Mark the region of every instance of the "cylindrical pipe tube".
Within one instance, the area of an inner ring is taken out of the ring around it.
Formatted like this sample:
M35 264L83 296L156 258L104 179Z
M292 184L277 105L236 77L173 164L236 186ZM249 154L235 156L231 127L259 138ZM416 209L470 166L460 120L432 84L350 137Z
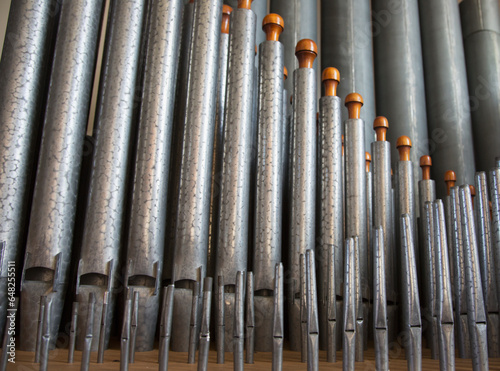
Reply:
M26 252L21 298L21 322L25 324L21 329L20 349L33 351L35 343L35 335L32 330L37 317L33 315L33 304L40 296L41 292L54 291L53 298L51 340L54 347L58 331L68 277L74 225L81 158L88 115L101 20L104 2L100 0L76 0L63 3L61 11L61 22L59 26L48 99L45 114L45 121L38 163L37 176L32 205Z
M33 180L34 161L38 151L37 136L42 125L38 125L42 118L43 106L46 95L54 33L58 22L60 3L55 0L12 1L5 35L9 35L5 41L0 63L0 139L0 157L2 161L0 169L0 239L4 246L2 264L0 268L0 339L2 335L7 311L7 292L8 262L16 262L16 268L20 273L28 219L28 212Z
M305 39L297 42L296 53L299 63L299 68L294 71L293 126L293 149L291 153L291 165L290 225L290 243L288 255L290 275L287 295L289 311L290 346L292 350L301 350L300 321L300 308L299 301L294 299L300 288L300 255L309 249L315 250L315 242L316 162L316 83L315 74L312 68L317 52L316 44L311 40Z
M471 119L467 83L464 53L458 6L458 2L454 0L419 0L419 10L422 41L428 126L428 131L433 143L428 144L434 160L432 172L434 179L441 179L446 171L453 168L456 173L459 184L473 183L475 171L475 166ZM440 181L437 185L437 197L444 197L445 193L444 185Z
M320 345L323 349L326 345L328 315L327 311L328 291L328 270L330 251L334 249L335 264L334 291L341 297L343 278L343 220L342 167L341 134L342 130L341 111L341 99L335 94L340 79L340 75L337 69L330 67L323 71L322 78L325 88L325 95L320 99L318 151L318 179L320 183L317 188L319 204L317 212L319 239L319 248L316 255L318 260L318 302L320 334ZM336 338L336 333L331 335Z
M355 274L355 238L348 237L345 243L344 266L344 275L343 318L343 370L346 371L352 371L355 367L355 349L357 333L356 332L356 313Z
M322 55L321 60L322 68L335 65L339 70L342 77L340 82L338 96L343 97L354 91L362 95L365 99L364 108L360 118L369 123L373 122L375 118L375 94L373 60L373 50L371 22L371 11L370 2L364 0L336 1L322 0L321 5L321 25ZM373 132L370 127L365 126L364 133L363 153L370 148L370 145L374 138ZM342 113L342 120L345 121L348 117L345 109Z
M208 239L212 157L213 151L213 141L215 125L217 73L222 12L222 0L195 2L194 20L189 68L188 90L184 121L183 145L179 187L173 272L173 281L176 285L172 339L173 350L187 351L189 340L184 334L188 333L189 323L185 315L190 312L190 297L186 284L205 278L206 272Z
M497 297L499 301L498 305L500 306L500 237L500 168L497 167L496 169L490 172L489 177L490 194L491 194L492 211L491 215L492 233L491 237L492 239L492 243L495 259L496 271Z
M105 58L103 65L100 90L94 135L96 139L90 183L88 205L86 212L83 238L80 256L83 263L77 278L82 286L89 286L77 299L82 304L88 301L89 292L93 291L97 300L96 308L102 308L104 295L99 283L102 275L113 282L109 285L114 288L118 285L115 275L107 269L111 260L116 269L120 258L120 249L123 244L122 238L127 184L127 179L134 107L134 96L144 16L145 0L136 0L124 2L113 0L110 5L106 43ZM114 309L115 295L109 297L109 312L107 336L104 343L106 348L108 343ZM96 351L100 340L100 321L94 321L94 339L91 350ZM77 348L81 348L84 342L85 332L80 332L77 336ZM79 310L79 324L84 325L87 315L86 311ZM97 318L102 318L98 309ZM135 223L130 223L133 230ZM132 211L132 219L136 215Z

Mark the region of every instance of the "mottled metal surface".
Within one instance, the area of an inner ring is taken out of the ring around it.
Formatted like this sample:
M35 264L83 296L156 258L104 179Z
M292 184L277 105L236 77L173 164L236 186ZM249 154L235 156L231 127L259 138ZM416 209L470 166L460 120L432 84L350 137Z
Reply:
M8 263L14 261L16 265L16 270L20 272L27 227L29 202L31 195L31 187L33 182L34 158L38 152L37 137L41 128L41 115L46 94L54 32L57 26L61 1L53 0L31 0L29 1L15 1L11 3L5 41L0 62L0 138L0 240L4 245L4 250L0 265L0 335L2 339L7 306L7 283Z
M210 319L211 311L212 295L213 279L210 277L206 277L204 280L203 298L202 309L202 314L200 336L200 346L198 364L198 371L206 371L207 369L208 360L210 343Z
M487 328L487 320L482 287L478 247L475 225L471 193L468 185L464 185L459 187L459 197L464 255L465 277L466 294L467 298L467 315L471 348L472 361L474 370L488 370L488 353Z
M247 275L246 288L245 311L245 343L246 355L245 362L249 364L254 364L255 340L255 316L254 285L254 277L253 272L248 272Z
M394 222L392 206L392 190L391 167L391 160L390 143L386 141L379 141L371 143L372 161L373 185L373 195L376 195L373 199L373 227L382 227L385 238L383 239L384 247L386 287L386 297L389 302L395 303L397 298L396 261L396 255L392 237L394 232Z
M314 3L309 0L270 0L270 12L278 14L283 17L285 24L285 32L279 37L285 48L284 62L290 72L298 68L298 63L295 56L295 48L299 40L304 39L311 39L318 42L317 27L318 19L316 3ZM285 88L290 92L294 91L294 86L293 79L288 79L284 82ZM317 74L315 70L314 76L315 82Z
M335 260L336 246L329 246L328 264L326 292L326 309L325 307L326 315L326 328L320 329L320 333L322 331L326 332L326 339L327 361L331 363L336 362L336 352L339 345L337 339L340 327L338 323L340 319L337 314L338 309L337 302L337 294L335 280L336 282L336 267ZM343 271L343 264L341 268Z
M172 321L173 310L174 302L174 292L175 288L172 284L163 289L163 297L162 314L160 324L160 332L159 359L159 371L167 371L168 367L169 352L170 348L170 344Z
M234 307L233 346L233 363L235 371L243 371L244 367L244 312L245 290L244 284L245 280L245 272L237 271L236 280Z
M455 348L454 323L451 280L449 272L448 249L445 220L445 215L443 203L440 199L433 202L433 209L435 248L436 282L436 309L438 321L439 335L439 357L441 369L446 370L455 370Z
M318 371L319 355L319 324L318 319L316 278L315 255L313 250L306 250L307 288L307 346L307 367L308 371Z
M317 212L318 233L318 247L316 255L318 260L318 302L320 331L320 345L322 349L326 343L327 331L327 288L329 280L328 269L330 250L333 245L335 261L334 271L335 275L334 280L335 285L334 292L341 296L343 281L343 202L342 186L343 182L342 173L342 149L341 134L342 130L341 113L341 99L337 97L324 96L319 100L320 110L320 115L318 139L318 179L320 183L317 187L319 205Z
M413 149L410 154L414 173L418 173L419 157L428 154L429 146L433 149L431 141L433 137L428 135L421 39L417 0L396 2L389 0L372 0L372 18L374 53L376 103L377 113L387 117L391 125L387 140L395 144L398 138L403 135L409 136L412 141ZM392 157L395 161L399 156L395 145L392 149ZM417 189L417 179L414 179L414 189Z
M489 173L489 186L491 198L492 205L491 214L491 231L492 246L494 253L496 270L495 273L497 288L497 299L499 299L499 307L500 305L500 269L498 269L500 266L500 170L497 166L497 168Z
M281 371L283 364L283 354L284 332L284 308L283 304L284 300L283 279L283 267L282 263L278 263L275 268L274 304L273 307L273 324L272 331L273 339L272 362L272 371Z
M433 166L431 171L434 179L442 179L446 171L453 169L457 176L457 184L472 183L474 178L475 168L472 129L463 45L458 6L458 2L454 0L437 0L431 1L419 0L419 10L421 30L428 126L428 130L433 142L428 146L433 159ZM437 182L437 197L445 197L445 182Z
M292 350L300 350L300 327L297 321L297 312L298 306L294 304L294 297L299 291L300 274L299 263L300 254L304 254L307 249L315 250L315 236L316 176L316 86L314 69L300 68L294 71L293 132L290 175L291 179L290 210L290 226L292 226L288 232L290 236L290 244L288 248L288 258L289 262L288 269L290 273L287 298L289 311L290 346Z
M354 238L347 238L345 243L344 266L344 285L343 308L343 343L342 347L343 351L343 370L354 370L355 356L356 330L356 323L355 280L355 245Z
M24 268L25 285L21 295L21 321L28 325L31 320L33 303L39 300L40 292L35 291L38 285L47 286L42 281L50 281L55 292L53 296L54 303L64 300L65 289L70 261L82 149L88 114L103 3L99 0L77 0L63 3L61 11L61 21L56 42L53 66L42 139L26 249L27 256ZM63 306L54 304L52 312L52 338L56 338L59 321ZM32 350L33 342L29 339L36 335L28 329L21 338L20 348L24 350Z
M373 123L375 116L375 94L374 79L371 11L370 2L363 0L341 1L334 1L322 0L321 5L321 59L322 69L333 65L340 71L341 79L337 93L342 99L352 92L356 92L362 95L364 99L364 105L361 111L361 118L365 123ZM363 153L370 148L370 144L374 139L374 133L370 124L364 126L364 136ZM345 121L348 117L347 110L342 110L342 120Z
M493 317L498 318L499 307L497 293L498 293L495 273L498 268L495 263L495 259L492 242L491 227L491 216L490 212L486 173L480 171L476 176L475 187L476 185L475 210L475 217L478 247L479 263L485 308L487 314L488 330L488 351L489 357L500 357L499 329L497 325L498 320Z

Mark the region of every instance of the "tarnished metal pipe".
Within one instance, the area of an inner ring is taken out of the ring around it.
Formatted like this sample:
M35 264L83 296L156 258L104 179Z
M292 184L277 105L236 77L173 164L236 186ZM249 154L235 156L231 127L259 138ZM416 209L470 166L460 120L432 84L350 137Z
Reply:
M192 293L191 315L190 320L189 337L188 360L188 364L195 364L196 350L198 346L199 338L198 339L199 323L199 315L200 289L200 283L195 281Z
M224 281L223 276L218 276L217 285L217 298L216 311L217 309L216 317L217 339L216 337L217 359L217 363L222 365L225 361L225 298Z
M104 363L104 356L106 336L106 332L108 328L109 318L109 295L110 293L106 291L104 295L101 313L102 314L101 318L98 350L97 363ZM78 314L78 305L76 308L76 317ZM73 308L73 313L75 313L75 308ZM75 302L74 305L79 303ZM76 322L75 325L76 327Z
M46 298L47 297L43 296L40 298L39 305L39 309L37 327L36 341L35 350L34 363L39 363L40 361L40 353L42 338L43 327L45 315L45 310Z
M76 0L63 3L55 50L49 92L45 114L42 139L38 162L37 177L31 210L21 292L21 323L20 350L34 351L36 333L32 332L37 318L32 311L43 292L52 294L51 347L55 346L67 286L76 209L77 193L83 143L88 116L101 19L104 3L100 0Z
M94 313L96 301L95 293L90 291L88 298L88 304L86 313L87 315L85 326L84 342L83 347L81 365L81 371L89 371L90 356L92 349L92 345L94 338Z
M337 332L339 328L337 318L337 298L336 277L337 273L336 260L336 253L341 249L336 249L336 246L331 245L329 251L328 259L327 282L326 293L327 297L326 301L326 318L327 322L326 325L327 361L331 363L336 362L337 340ZM340 267L341 271L343 268L343 263ZM320 328L320 333L325 330Z
M418 0L421 31L427 114L428 131L432 141L429 145L434 161L432 170L433 178L441 179L446 170L454 169L459 184L468 183L473 183L475 168L472 128L462 35L460 24L458 2L453 0L436 0L432 1ZM445 197L445 185L440 182L437 185L437 197Z
M307 264L305 257L305 254L300 254L299 260L300 264L300 323L301 349L300 347L301 355L301 362L306 364L307 360L307 320L307 289L308 285Z
M71 318L70 333L68 349L68 363L73 363L74 359L74 354L76 341L77 323L78 315L79 303L77 302L73 302Z
M140 295L138 291L134 291L133 301L132 301L131 324L130 344L129 357L129 363L135 363L135 355L137 338L138 326L139 304L139 299Z
M53 48L54 34L58 24L61 2L56 0L11 1L7 27L5 31L6 38L0 62L0 128L0 157L2 161L0 169L0 239L4 248L0 269L0 338L2 338L7 311L7 294L8 262L15 262L17 271L21 272L22 255L26 239L29 205L31 194L35 161L38 150L37 138L40 133L42 114L46 96Z
M401 272L402 274L401 295L404 330L406 334L406 341L405 348L408 366L408 370L421 370L422 354L422 331L419 295L417 277L416 262L414 246L415 246L412 220L408 214L401 214Z
M255 226L254 235L253 268L255 279L255 310L261 317L262 323L255 328L255 350L260 351L270 351L273 347L273 334L269 329L273 322L272 308L274 300L271 293L274 288L275 267L282 259L281 251L282 245L282 217L283 193L286 181L282 172L288 165L285 161L284 151L288 151L283 145L285 135L284 130L286 123L282 121L284 107L283 96L284 46L278 41L284 26L283 18L276 14L270 14L264 18L262 29L266 32L267 38L259 47L259 65L258 142L256 182Z
M40 348L40 371L47 371L48 369L49 354L52 332L52 323L51 323L53 315L52 312L52 297L49 295L43 297L44 303L44 316L43 320L41 341ZM84 354L82 354L82 360L81 362L83 371L85 370L85 361ZM93 298L89 298L89 300Z
M290 175L291 180L290 211L290 242L288 253L290 275L287 295L289 314L290 346L292 350L301 350L300 339L300 305L296 297L299 292L300 272L299 258L308 250L314 250L315 246L316 166L316 85L313 63L317 55L317 46L313 40L304 39L298 42L295 49L297 58L299 62L299 68L294 71L293 118L293 138Z
M474 213L470 188L467 184L459 187L459 198L463 241L465 276L465 284L467 300L467 313L473 370L488 370L488 353L487 322L481 278L478 247L474 218Z
M364 330L364 310L363 299L369 300L368 278L367 229L366 172L364 142L365 131L364 122L360 117L361 106L363 105L363 98L358 93L350 93L345 100L345 104L349 112L349 119L345 121L345 184L346 236L357 236L359 250L355 257L359 260L359 278L356 282L356 326L356 361L362 361L364 344L364 337L368 335Z
M336 306L335 292L340 296L342 291L343 275L343 222L342 165L341 134L342 130L341 111L341 99L336 96L337 87L340 80L340 73L336 68L330 67L323 70L322 79L325 89L324 95L320 100L318 144L318 178L319 182L317 190L319 203L317 215L320 247L317 252L318 262L318 297L320 346L330 344L326 347L330 352L330 361L335 355L335 350L331 348L332 342L336 349L337 329L336 325L332 334L328 332L330 328L330 319L335 322L336 314L328 310L328 304L333 311ZM335 250L334 254L335 262L334 267L329 267L331 251L333 247ZM332 289L334 294L333 300L335 304L331 302L330 293ZM329 277L329 269L335 273L335 277ZM328 287L332 279L335 287Z
M255 323L254 300L254 279L253 272L248 272L247 277L246 298L245 305L246 309L245 310L246 314L245 323L245 336L246 358L246 363L253 364L254 362L255 336Z
M480 269L485 309L487 316L488 352L490 358L496 358L500 357L500 332L498 291L495 273L498 268L495 263L495 258L493 249L491 229L491 222L486 174L485 172L480 172L476 174L476 187L477 195L475 205L475 220L477 224L479 264Z
M317 298L316 278L315 255L313 250L306 250L306 273L308 277L307 282L308 283L307 288L307 367L308 371L318 371L319 355L319 325L318 321Z
M388 319L386 291L385 261L385 253L384 232L383 227L374 227L373 232L373 278L374 282L373 301L373 313L374 337L376 364L376 369L380 371L389 369L389 351L388 340L389 334L387 317Z
M168 367L169 353L171 333L172 321L173 308L174 302L174 294L175 288L172 284L162 290L164 296L162 308L162 313L160 329L160 336L159 359L159 371L167 371Z
M450 196L452 184L454 185L456 181L456 174L452 171L448 171L445 173L446 195L444 201L445 213L446 229L447 233L448 249L450 276L452 291L454 296L455 291L454 286L454 276L453 253L453 248L452 250L453 243L453 239L452 241L454 231L453 226L452 213L451 196ZM452 179L447 180L449 176ZM455 327L457 323L455 320Z
M370 168L370 166L372 159L370 152L365 152L366 180L366 203L367 209L366 213L367 217L366 231L367 243L367 273L368 277L373 277L372 269L373 265L372 256L373 258L373 244L372 239L373 217L373 174ZM371 294L373 291L373 283L371 279L367 278L369 294L368 295L368 301L371 301ZM365 321L365 331L367 331L369 321ZM368 338L366 337L365 342Z
M209 351L210 343L210 317L211 311L212 293L213 279L210 277L206 277L204 280L203 301L202 316L201 322L200 337L200 341L198 363L198 371L206 371L207 369Z
M274 303L273 308L273 340L272 363L272 371L281 371L283 367L283 354L284 332L284 314L283 297L284 293L283 286L283 267L282 263L277 263L275 269Z
M355 367L356 329L356 317L355 270L355 238L350 238L346 239L344 261L344 285L343 308L343 371L353 371Z
M244 289L245 272L241 271L238 271L236 277L235 307L234 314L234 321L233 330L234 328L233 339L234 344L233 347L234 358L233 362L235 371L242 371L244 368L244 301L245 294Z
M122 326L120 340L120 371L127 371L129 367L129 353L130 347L129 343L130 337L130 333L132 302L132 297L133 293L132 289L129 289L126 294L124 313Z
M437 200L433 202L433 208L435 248L436 284L436 307L438 322L439 334L438 338L439 342L439 357L441 370L455 370L455 348L454 325L451 279L449 274L448 247L446 236L445 214L443 204L441 200Z
M491 197L492 209L491 215L492 219L491 223L492 227L492 247L494 252L496 269L497 298L499 301L498 305L500 306L500 268L500 245L500 168L498 163L497 167L489 173L489 185Z
M219 42L221 30L221 18L222 0L195 2L195 13L189 62L189 78L187 84L187 100L185 109L182 158L180 169L180 179L178 196L178 209L176 215L176 224L172 282L176 284L172 332L172 346L174 351L187 351L190 343L186 334L189 328L190 301L193 282L204 279L206 272L209 223L212 157L213 153L213 141L215 125L217 74L219 51Z

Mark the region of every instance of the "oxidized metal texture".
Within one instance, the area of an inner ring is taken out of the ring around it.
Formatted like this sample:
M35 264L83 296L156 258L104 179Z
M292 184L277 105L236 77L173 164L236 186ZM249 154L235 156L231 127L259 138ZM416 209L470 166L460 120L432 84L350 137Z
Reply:
M270 0L270 12L278 14L282 16L285 22L286 31L280 35L280 39L285 48L284 62L289 71L294 71L299 66L295 56L295 48L299 40L306 39L318 40L317 29L318 18L317 7L309 0ZM294 83L292 79L287 79L284 84L286 89L290 92L294 90ZM315 68L315 82L317 74ZM259 0L254 2L256 3L263 0Z
M16 261L16 269L20 272L27 227L30 192L33 181L34 159L38 150L36 142L39 131L44 98L46 94L54 32L57 27L60 3L56 0L11 1L8 24L5 33L7 37L5 41L0 62L0 138L0 242L4 244L4 249L0 263L0 339L3 332L7 306L7 292L8 262Z
M354 370L356 337L356 311L355 266L355 243L354 238L347 238L345 243L344 266L344 285L343 308L343 370Z
M417 174L419 170L419 158L429 153L428 146L433 137L429 138L427 128L427 120L421 38L418 9L418 1L408 1L394 2L390 0L373 0L372 5L372 17L373 32L376 104L377 111L387 117L390 123L391 127L387 134L389 142L395 143L400 136L405 135L409 136L412 141L413 149L410 154L414 173ZM392 146L392 159L399 159L396 146ZM418 189L416 177L414 183L414 189Z
M332 245L329 248L326 293L326 328L320 328L320 334L323 330L326 334L327 362L336 362L337 340L337 333L339 328L337 318L337 307L336 271L335 257L336 251L336 247ZM343 265L339 268L343 270Z
M121 1L111 1L107 28L105 57L102 73L95 133L96 142L94 152L83 238L80 256L83 263L80 268L78 279L84 287L108 283L99 283L102 276L111 281L110 286L114 288L118 285L108 267L111 261L117 264L120 258L120 249L123 244L122 239L127 182L129 151L131 138L137 70L141 41L145 4L145 0ZM100 339L100 321L94 321L92 350L96 352ZM83 319L87 318L86 308L85 304L88 300L88 293L78 296L81 305L78 317ZM97 306L101 307L103 303L103 296L100 288L96 288ZM77 346L80 350L85 333L82 331L77 334ZM115 295L110 295L109 312L113 313ZM108 321L108 333L111 328L112 321ZM109 340L109 334L105 342L105 349ZM91 286L86 291L92 291Z
M315 244L316 166L316 86L314 69L300 68L294 71L293 128L293 137L290 174L291 178L290 211L290 237L290 244L288 248L288 254L290 275L287 295L289 311L290 346L292 350L300 350L300 342L298 316L299 307L294 302L294 297L299 291L300 274L299 263L300 254L304 254L308 249L315 250Z
M424 206L426 202L433 202L436 198L436 188L435 181L431 179L427 180L420 180L418 183L418 191L419 205L418 203L419 211L419 215L421 220L425 214Z
M446 231L444 206L441 200L437 200L433 202L433 206L435 249L436 275L436 291L437 295L436 302L436 309L438 321L439 333L439 353L440 365L442 370L455 370L455 348L454 325L451 279L449 273L448 249Z
M372 25L371 8L370 3L364 0L354 0L350 1L321 1L321 38L322 42L321 49L322 54L321 58L322 70L331 66L337 67L341 74L341 80L336 94L343 98L353 91L362 95L364 99L364 104L360 117L367 123L373 123L376 115L373 58ZM368 149L375 136L371 125L365 125L364 132L363 154ZM342 121L348 120L347 110L342 110Z
M129 363L135 363L135 355L136 345L138 321L139 303L139 292L135 290L132 303L131 322L131 330L130 341L129 348L130 346L129 355Z
M488 370L487 318L486 314L481 280L478 247L474 218L474 212L472 204L472 199L469 186L464 185L459 187L459 197L464 255L465 275L467 302L467 315L471 348L472 361L474 370Z
M489 173L489 184L492 206L492 217L491 221L492 233L491 237L492 239L492 247L494 252L496 269L497 298L499 301L499 307L500 305L500 236L500 170L497 166L497 168Z
M68 351L68 363L73 363L74 358L74 354L76 339L77 323L78 315L79 303L75 301L76 302L73 302L71 318L70 333Z
M100 0L76 0L63 3L61 11L61 18L53 63L53 69L45 115L45 119L29 227L24 270L24 279L21 296L21 320L23 327L20 342L20 349L33 350L35 333L32 329L37 317L33 315L32 309L42 293L52 290L57 293L53 294L52 325L51 339L56 340L63 305L59 305L65 296L71 252L81 158L89 107L102 10L104 3Z
M373 280L374 284L373 303L373 314L374 338L376 362L376 370L389 370L389 364L388 328L387 313L386 281L385 270L385 252L384 233L383 228L381 226L373 228Z
M464 53L458 6L458 2L451 0L437 0L431 1L419 0L419 6L427 108L428 130L432 140L432 149L433 162L432 173L434 179L442 179L447 170L452 169L457 173L457 184L472 184L474 179L475 167L472 128L466 73ZM444 182L437 182L437 196L442 198L446 194Z
M452 227L452 238L451 242L453 274L453 287L454 291L453 298L454 300L453 305L455 313L454 321L455 325L456 341L460 358L470 358L470 341L467 320L467 302L466 289L463 240L462 232L460 207L458 186L450 189L450 199Z
M199 326L198 328L199 320L199 306L201 293L200 292L200 282L196 281L192 292L191 311L190 321L189 336L188 359L188 364L195 364L195 356L196 349L198 345L198 335Z
M319 202L317 216L319 237L319 248L316 255L318 260L318 301L320 332L320 345L327 344L327 330L328 323L327 302L329 297L328 282L332 278L328 276L330 249L334 248L335 265L333 270L335 274L333 291L341 297L343 281L343 195L342 186L343 182L342 173L342 143L341 134L342 130L341 113L341 98L334 96L324 96L319 100L320 110L318 149L318 178L320 182L317 189Z
M164 256L163 273L164 280L171 281L172 277L173 261L178 202L178 195L180 183L180 169L182 154L185 111L187 101L189 72L192 47L192 35L194 19L194 2L189 2L184 5L181 27L181 33L179 47L179 58L176 85L174 111L173 115L170 165L167 204L166 241L165 246L167 246Z
M369 278L373 277L372 266L373 268L373 260L372 262L373 254L372 250L373 248L372 234L373 222L373 175L372 171L368 171L370 172L366 172L366 195L367 217L366 231L367 241L367 271L368 279L367 277L369 293L369 298L371 298L371 294L373 291L373 281Z
M409 214L402 214L400 219L401 221L401 277L402 275L401 295L404 330L407 338L406 350L406 354L408 362L408 370L421 370L422 352L421 320L420 307L415 252L414 234L412 230L413 224Z
M84 342L82 354L81 365L81 371L88 371L89 369L90 357L93 340L94 333L94 309L96 302L96 298L94 293L90 292L88 299L88 305L86 313L87 315L85 325L84 338Z
M198 364L198 371L203 371L207 370L208 359L210 342L210 319L211 309L212 295L213 279L210 277L206 277L204 280L204 288L203 295L202 314L200 336L200 346Z
M444 199L445 217L447 237L448 247L448 255L450 275L451 285L453 295L455 291L454 289L453 256L453 251L452 247L453 241L452 242L453 230L453 223L451 209L451 198L448 194Z
M291 130L291 126L289 120L289 112L288 105L289 107L288 98L288 92L285 88L283 91L283 121L282 128L283 126L282 135L282 176L283 198L287 189L286 185L288 180L289 168L288 166L289 162L290 135Z
M207 269L208 275L211 271L215 272L215 263L219 223L219 207L221 192L222 161L223 151L222 151L224 128L225 109L226 105L227 78L229 51L229 34L221 33L219 49L219 58L216 111L216 118L214 136L214 143L212 164L211 185L210 217L209 238L208 248Z
M206 273L209 225L211 176L216 105L217 71L218 66L222 0L216 0L210 2L200 1L195 3L195 13L192 37L187 98L184 121L183 145L179 186L173 273L173 282L186 281L185 283L203 279ZM188 331L188 322L182 320L191 305L185 288L176 289L172 337L173 349L179 351L188 351L188 340L185 335Z
M245 272L238 271L236 277L236 283L234 307L233 343L234 341L233 349L233 362L235 371L243 371L244 367L244 357L243 353L244 347L244 308L245 288L244 286Z
M131 308L132 304L131 301L132 292L130 288L126 294L125 306L122 325L120 341L120 371L127 371L129 362L129 342L130 336L131 314Z
M274 304L273 309L273 339L272 362L272 371L281 371L283 366L283 354L284 332L284 308L283 304L284 300L283 279L283 267L282 263L278 263L275 268Z
M246 298L245 303L245 337L246 359L246 363L250 364L254 364L255 338L255 311L254 309L255 305L254 298L254 277L253 272L248 272L247 275ZM267 330L270 328L266 328Z
M396 273L396 260L395 247L393 243L394 223L392 203L391 155L390 150L391 146L389 142L385 141L376 141L371 144L372 160L373 186L373 195L377 195L373 199L373 226L378 227L382 227L385 238L383 240L384 244L384 248L386 280L386 297L389 302L395 303L397 298Z
M237 8L231 15L226 103L222 156L222 166L219 216L219 226L217 239L216 264L216 276L223 276L226 283L235 283L237 271L245 272L247 268L249 215L250 203L250 177L252 149L252 102L254 82L254 67L256 15L251 10Z
M301 356L301 360L302 364L307 362L307 319L307 293L308 281L309 277L307 274L307 266L305 256L305 254L300 254L300 306L300 330L301 342L300 346Z
M367 211L366 188L366 175L364 141L364 122L360 119L349 119L345 121L345 139L344 144L345 152L345 192L346 230L345 235L351 237L356 236L359 238L360 280L360 285L362 298L369 299L368 277L367 234Z
M499 3L494 0L467 0L460 3L460 12L464 46L465 59L467 70L467 78L471 107L471 113L476 159L478 170L488 170L494 166L495 157L499 155L500 141L500 127L498 118L500 113L500 75L497 66L500 61L500 10Z
M439 352L438 335L438 330L437 305L436 300L438 300L437 286L436 282L439 268L436 263L436 251L435 224L433 210L431 201L425 201L423 204L423 214L421 214L422 239L421 254L422 261L421 268L421 277L420 281L422 286L421 291L423 294L422 306L423 321L427 327L425 333L427 345L431 350L431 359L438 359Z
M307 367L308 371L318 370L319 354L319 328L317 304L316 272L315 263L315 255L313 250L306 250L306 266L308 278L307 279L307 289L306 287L307 297Z
M477 227L479 263L482 285L485 310L487 314L488 350L489 357L500 357L500 351L498 317L499 307L497 293L497 286L495 273L498 268L495 265L495 259L492 242L491 226L491 222L487 184L486 172L478 172L476 175L476 182L475 213Z
M173 308L174 302L174 292L175 288L174 285L169 285L168 287L164 287L163 292L163 297L162 314L160 322L160 335L159 358L159 371L167 371L168 367L169 352L170 344L172 321Z
M225 360L225 300L224 281L222 276L218 276L217 285L217 301L215 305L216 309L216 338L217 360L217 364L223 364Z
M368 321L364 322L364 309L362 293L362 287L360 266L361 256L359 241L359 237L354 237L355 255L355 292L356 314L356 341L355 358L356 362L364 362L364 337L367 336L367 332L365 332L365 326Z
M44 312L41 330L40 345L40 371L47 371L48 369L49 354L51 339L52 327L51 323L52 315L52 299L50 295L42 297L43 302ZM84 359L82 354L82 367L85 371L84 366Z

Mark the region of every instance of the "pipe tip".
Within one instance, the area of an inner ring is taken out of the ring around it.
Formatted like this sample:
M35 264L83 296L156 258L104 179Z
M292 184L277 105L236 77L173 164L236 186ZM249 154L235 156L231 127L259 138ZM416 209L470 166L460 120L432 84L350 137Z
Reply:
M476 193L476 189L475 188L473 185L469 185L471 196L471 197L475 197Z
M340 75L339 70L333 67L329 67L325 69L324 70L322 74L322 82L324 83L325 89L325 96L336 96L337 87L340 81Z
M396 148L397 146L398 150L400 147L409 147L411 148L412 146L410 138L407 136L400 136L397 140Z
M233 9L233 8L228 5L223 5L223 9L222 13L226 15L230 15L232 13ZM191 1L194 2L194 1L195 0Z
M397 139L397 143L396 146L399 152L400 157L400 161L410 161L410 150L412 146L410 138L407 136L401 136Z
M425 180L430 180L430 168L432 165L432 161L430 156L426 155L420 157L420 166L422 169L422 179Z
M295 54L298 60L299 64L299 68L313 68L313 63L317 56L317 45L313 40L309 39L301 39L297 44L295 50Z
M263 30L266 34L266 40L271 41L279 41L279 37L284 29L284 22L283 18L279 15L274 13L272 13L265 16L263 20L262 27Z
M456 175L454 171L450 170L447 170L444 177L445 182L456 182Z
M285 66L284 68L284 80L287 80L288 76L288 70Z
M383 116L379 116L375 118L373 125L373 127L376 133L377 141L386 141L386 134L389 127L389 123L387 118Z
M251 5L253 1L254 0L238 0L238 8L241 9L246 9L250 10L251 9Z
M222 19L221 28L221 33L226 34L230 33L229 32L230 18L230 14L231 14L233 10L230 6L226 5L223 5Z
M432 166L432 161L430 156L428 155L423 155L425 156L421 156L420 161L420 167L428 167Z
M361 95L357 93L349 93L345 99L345 105L348 109L349 113L349 119L359 119L360 117L360 110L364 103Z

